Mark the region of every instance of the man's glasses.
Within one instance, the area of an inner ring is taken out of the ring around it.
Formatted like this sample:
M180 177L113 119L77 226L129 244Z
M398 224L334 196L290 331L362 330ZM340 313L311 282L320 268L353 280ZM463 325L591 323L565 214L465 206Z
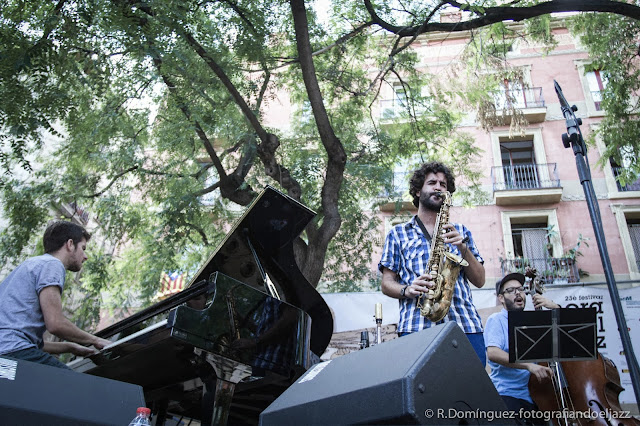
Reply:
M520 293L524 293L525 291L526 290L522 287L512 287L510 288L504 289L502 293L505 294L505 293L509 294Z

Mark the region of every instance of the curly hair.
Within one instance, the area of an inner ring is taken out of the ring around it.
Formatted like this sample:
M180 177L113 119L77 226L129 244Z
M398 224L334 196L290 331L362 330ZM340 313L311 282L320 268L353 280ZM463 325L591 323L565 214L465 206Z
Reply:
M422 165L419 169L415 170L410 180L409 191L410 194L413 198L413 203L415 207L419 206L420 193L425 181L426 177L429 173L443 173L447 182L447 191L452 194L456 191L455 182L455 178L450 169L445 165L439 162L429 162Z
M82 239L89 241L92 236L81 226L68 221L59 220L51 222L46 229L43 236L43 242L45 253L51 253L55 252L63 246L70 238L76 246Z

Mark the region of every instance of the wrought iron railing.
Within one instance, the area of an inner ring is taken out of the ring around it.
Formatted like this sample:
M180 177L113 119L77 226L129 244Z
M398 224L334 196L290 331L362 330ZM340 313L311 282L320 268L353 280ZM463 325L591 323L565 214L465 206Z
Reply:
M621 167L612 167L613 174L616 179L616 183L619 191L623 192L630 191L640 191L640 177L633 182L623 185L618 181L618 177L622 174L625 168Z
M560 181L558 176L556 163L549 163L547 164L526 164L506 166L493 166L491 172L491 178L494 191L505 190L534 189L547 188L556 188L560 187Z
M508 109L512 107L521 109L530 108L540 108L545 106L545 102L543 96L541 87L531 87L533 88L503 90L494 92L493 98L494 97L496 109Z
M525 273L527 267L535 268L540 279L546 284L557 283L575 283L580 282L579 270L573 258L564 257L558 258L528 258L521 257L513 259L500 259L502 276L512 272L518 272Z

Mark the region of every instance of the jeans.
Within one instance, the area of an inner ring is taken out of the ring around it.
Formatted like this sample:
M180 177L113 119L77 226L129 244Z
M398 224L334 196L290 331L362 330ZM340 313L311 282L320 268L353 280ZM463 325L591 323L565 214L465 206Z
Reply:
M500 395L509 410L516 413L516 424L521 425L546 425L547 423L542 416L538 417L525 412L529 412L538 411L538 407L536 405L524 400L508 396Z
M24 349L0 355L2 357L7 357L46 365L64 369L71 370L70 368L53 356L41 350L34 347Z

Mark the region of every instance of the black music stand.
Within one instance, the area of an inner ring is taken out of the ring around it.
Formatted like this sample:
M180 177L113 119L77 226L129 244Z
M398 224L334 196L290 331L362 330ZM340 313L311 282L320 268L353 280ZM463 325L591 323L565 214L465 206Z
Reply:
M596 308L560 308L551 310L537 311L508 311L509 353L509 362L538 362L542 361L551 362L579 360L597 360L596 337Z
M589 360L597 360L596 337L596 308L560 308L551 310L523 311L508 311L509 357L509 362L548 362L558 383L565 383L558 365L558 361ZM562 408L566 408L563 392L560 392Z

